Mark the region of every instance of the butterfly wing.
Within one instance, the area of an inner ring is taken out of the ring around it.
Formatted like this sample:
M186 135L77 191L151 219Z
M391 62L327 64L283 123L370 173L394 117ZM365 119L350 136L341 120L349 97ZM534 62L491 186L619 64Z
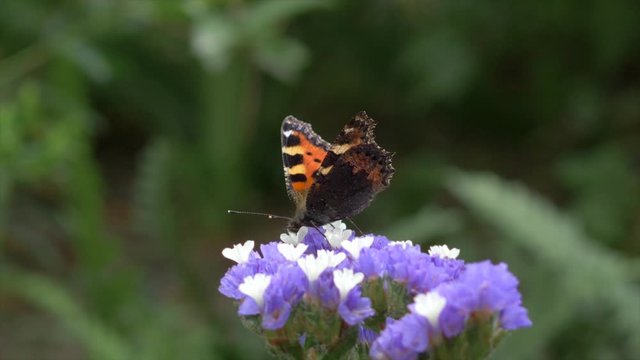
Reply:
M359 112L352 120L348 122L329 149L315 176L306 199L306 221L322 224L356 215L369 206L376 194L388 187L394 171L391 160L393 154L380 147L375 141L373 132L376 122L364 112Z
M288 194L299 209L304 206L307 194L315 180L315 174L320 167L328 151L330 145L314 132L310 124L299 120L292 116L288 116L283 120L281 131L282 154L285 180Z

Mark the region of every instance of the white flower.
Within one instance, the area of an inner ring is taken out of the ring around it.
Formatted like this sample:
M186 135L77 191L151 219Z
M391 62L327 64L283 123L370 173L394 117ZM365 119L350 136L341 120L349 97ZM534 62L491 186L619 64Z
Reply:
M349 239L354 231L346 229L346 225L341 221L339 220L332 223L327 224L322 227L325 229L324 237L325 236L332 248L339 248L342 242Z
M280 239L285 243L295 245L302 243L309 230L308 228L303 226L299 229L297 233L288 232L280 235Z
M242 244L237 244L232 248L225 248L222 252L223 256L240 264L245 263L249 260L249 257L254 247L254 241L249 240Z
M342 220L338 220L330 223L328 223L322 226L325 230L338 229L343 230L347 229L346 224L343 223Z
M425 294L419 294L415 296L414 301L413 312L426 318L434 327L438 327L438 319L442 311L446 304L446 299L442 296L436 292L432 291Z
M317 258L328 265L324 268L331 267L335 267L339 264L346 259L346 254L339 252L335 252L328 250L317 250Z
M244 279L243 283L239 285L239 291L253 299L259 307L262 307L264 303L264 293L269 285L271 280L271 276L259 273L253 276L248 276Z
M325 269L315 256L310 254L297 260L297 264L303 271L306 275L309 281L312 282L316 280L319 276Z
M350 291L357 285L363 281L364 277L363 273L354 273L352 269L346 268L342 270L333 270L333 278L335 286L339 289L340 297L341 301L345 299Z
M428 254L431 256L437 256L443 258L445 258L456 259L460 253L460 250L456 248L449 249L447 245L434 245L436 246L431 246L429 250L428 249Z
M302 255L308 247L306 244L302 244L294 245L286 243L281 243L277 244L278 251L289 261L297 261Z
M372 244L374 240L374 236L365 236L361 237L357 237L350 241L343 241L341 244L342 248L343 248L353 256L353 258L358 259L360 252L363 248L369 248Z
M413 245L412 241L410 240L406 240L404 241L393 241L389 242L389 245L392 246L400 246L403 248L412 247Z
M327 268L336 266L346 259L346 255L343 253L334 253L333 251L319 250L316 256L312 255L308 255L297 260L297 263L306 275L310 282L317 280L321 273Z

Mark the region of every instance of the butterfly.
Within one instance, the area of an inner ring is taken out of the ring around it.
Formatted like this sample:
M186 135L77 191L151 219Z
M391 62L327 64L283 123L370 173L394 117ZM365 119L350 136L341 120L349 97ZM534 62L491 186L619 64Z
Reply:
M302 226L318 227L334 221L352 217L367 208L377 194L388 187L394 171L391 160L393 154L382 148L375 141L373 131L377 123L363 111L358 113L346 124L333 143L328 143L313 131L312 126L291 116L287 116L283 121L281 129L282 156L287 193L296 205L296 213L287 226L287 231L296 231Z

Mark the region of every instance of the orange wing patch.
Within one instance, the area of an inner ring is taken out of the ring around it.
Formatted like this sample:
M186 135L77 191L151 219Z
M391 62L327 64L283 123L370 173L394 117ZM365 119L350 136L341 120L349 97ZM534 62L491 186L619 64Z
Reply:
M327 151L321 147L314 145L305 134L299 131L293 130L287 133L285 145L282 149L285 168L285 173L289 180L292 188L297 192L304 192L310 188L314 182L314 174L319 169L322 162L327 154Z

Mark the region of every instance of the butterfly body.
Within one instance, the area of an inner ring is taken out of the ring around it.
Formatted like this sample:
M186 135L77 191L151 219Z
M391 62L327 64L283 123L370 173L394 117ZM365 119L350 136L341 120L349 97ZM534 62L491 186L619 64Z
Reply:
M375 195L387 187L394 172L391 162L392 154L380 147L375 141L373 131L376 124L365 112L359 112L347 123L333 143L328 143L315 133L310 125L291 116L284 119L281 131L283 162L287 192L296 205L296 213L288 227L293 232L302 226L319 226L356 215L369 206Z

